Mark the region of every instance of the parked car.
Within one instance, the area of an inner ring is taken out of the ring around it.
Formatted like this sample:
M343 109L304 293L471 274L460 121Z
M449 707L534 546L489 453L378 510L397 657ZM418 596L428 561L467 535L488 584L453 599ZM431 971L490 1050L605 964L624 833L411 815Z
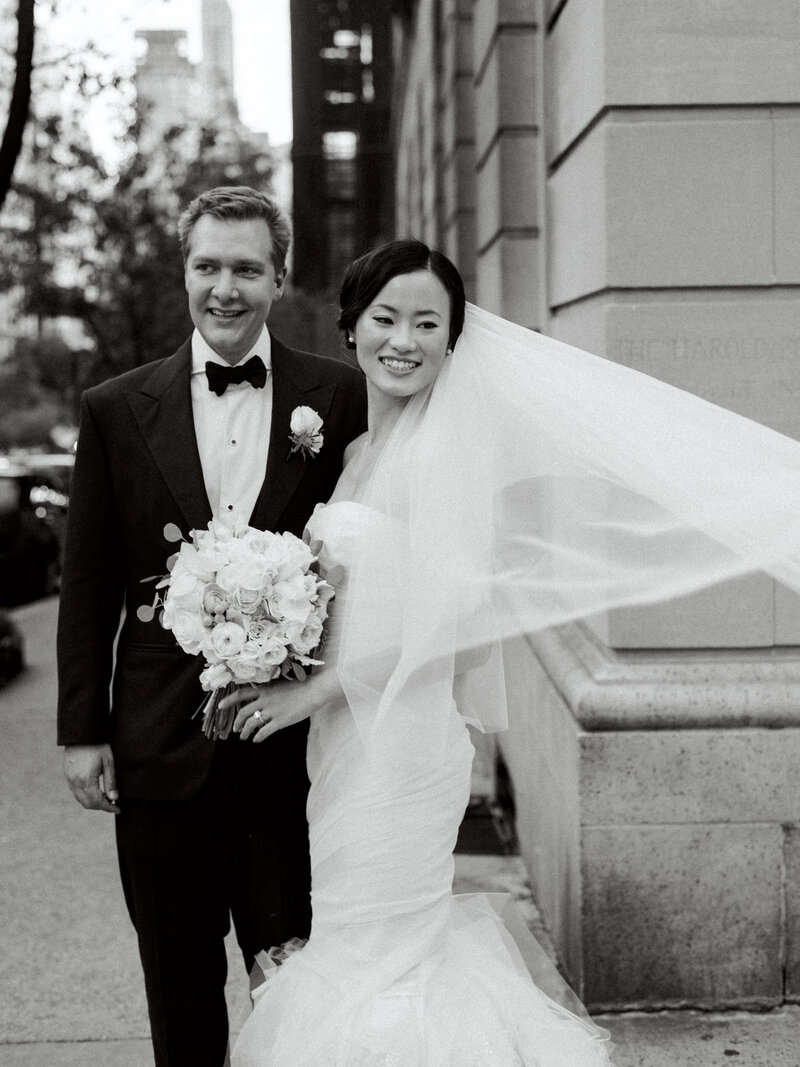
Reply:
M35 454L0 460L0 606L15 606L56 592L59 584L62 546L67 507L70 472L74 461L71 455L43 455Z
M24 664L24 654L23 639L21 633L7 613L0 611L0 688L22 671Z

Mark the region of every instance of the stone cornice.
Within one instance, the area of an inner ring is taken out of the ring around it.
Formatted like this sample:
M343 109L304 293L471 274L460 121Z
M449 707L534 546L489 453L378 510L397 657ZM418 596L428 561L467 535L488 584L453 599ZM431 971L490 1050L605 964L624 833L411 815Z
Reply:
M541 665L583 729L590 731L764 727L769 728L800 727L800 648L618 652L609 648L584 624L571 624L530 636L528 640Z

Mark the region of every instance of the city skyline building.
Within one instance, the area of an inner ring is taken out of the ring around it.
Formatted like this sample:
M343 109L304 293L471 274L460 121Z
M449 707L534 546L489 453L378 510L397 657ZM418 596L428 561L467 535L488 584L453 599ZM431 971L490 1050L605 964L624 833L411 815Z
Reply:
M142 29L136 31L135 37L140 49L135 76L137 114L141 124L140 136L144 145L153 145L161 140L165 132L171 128L185 125L197 117L198 99L195 68L186 55L187 35L183 29Z
M238 108L234 88L233 20L228 0L202 0L201 9L202 44L202 58L199 69L203 113L218 118L238 119Z
M188 57L187 32L183 29L138 29L135 34L140 50L135 77L137 108L142 126L141 136L145 145L153 145L159 142L170 128L213 119L239 123L234 84L233 19L228 0L201 0L202 57L196 65Z

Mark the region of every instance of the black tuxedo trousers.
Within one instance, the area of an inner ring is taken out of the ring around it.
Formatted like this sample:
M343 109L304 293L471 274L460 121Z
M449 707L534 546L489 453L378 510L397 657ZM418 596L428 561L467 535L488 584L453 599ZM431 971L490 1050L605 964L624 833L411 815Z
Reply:
M205 697L197 681L202 662L181 652L168 630L136 619L136 607L153 600L154 582L174 548L163 538L164 525L174 522L185 536L211 519L195 437L190 393L190 342L172 357L140 368L86 392L82 402L81 427L71 494L59 616L59 744L110 744L115 758L122 814L116 817L119 864L126 901L139 938L157 1067L222 1067L228 1036L224 991L226 968L223 940L232 916L246 965L258 950L308 933L310 918L304 725L290 728L259 745L233 738L217 743L205 739L193 714ZM301 532L315 504L329 498L341 470L344 447L365 428L365 394L361 374L344 364L291 350L272 338L272 428L269 442L249 442L247 447L269 448L266 475L250 521L254 527ZM300 404L313 408L323 419L324 447L313 459L289 453L290 414Z

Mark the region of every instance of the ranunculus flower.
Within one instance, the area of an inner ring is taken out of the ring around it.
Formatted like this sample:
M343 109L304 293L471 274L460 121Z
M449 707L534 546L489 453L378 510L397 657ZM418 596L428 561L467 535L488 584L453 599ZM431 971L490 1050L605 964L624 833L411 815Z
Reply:
M221 657L227 659L238 654L242 649L245 643L246 635L244 628L236 623L226 622L213 627L211 634L211 644L215 653Z
M260 647L261 651L260 660L266 666L278 666L283 663L287 656L285 644L277 637L269 637L260 642Z

